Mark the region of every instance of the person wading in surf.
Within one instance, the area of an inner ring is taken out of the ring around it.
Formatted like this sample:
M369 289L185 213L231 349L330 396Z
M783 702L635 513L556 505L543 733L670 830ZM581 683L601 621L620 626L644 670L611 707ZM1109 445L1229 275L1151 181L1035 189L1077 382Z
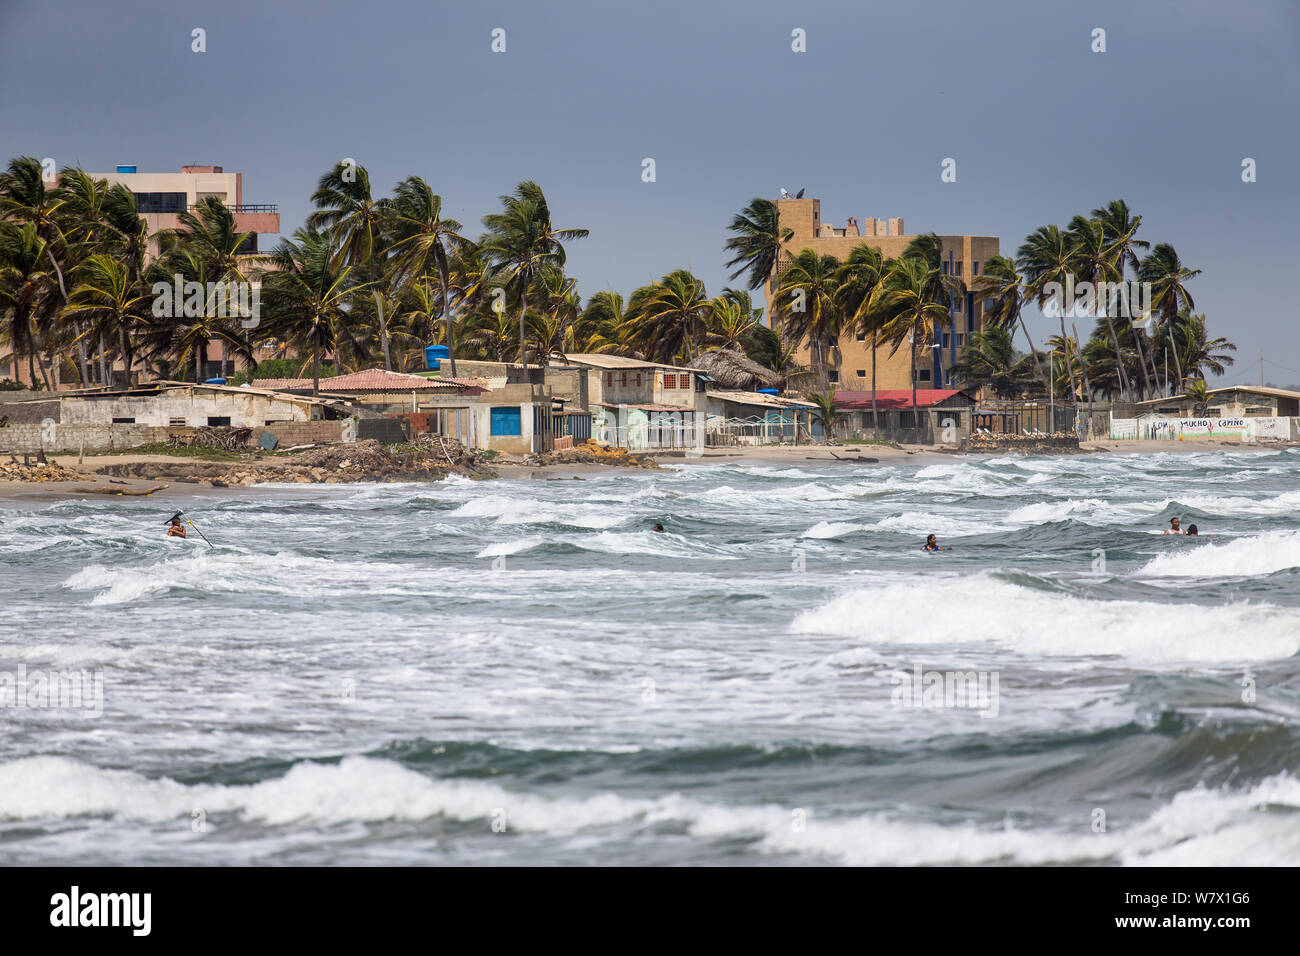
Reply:
M1178 535L1183 533L1180 526L1180 520L1177 516L1170 519L1170 528L1162 533L1166 535Z
M927 536L925 544L921 550L932 553L946 550L948 551L952 550L952 547L941 547L937 545L936 534L931 534Z
M179 516L174 516L171 520L171 525L168 530L167 536L173 536L182 538L186 538L186 529L182 524Z

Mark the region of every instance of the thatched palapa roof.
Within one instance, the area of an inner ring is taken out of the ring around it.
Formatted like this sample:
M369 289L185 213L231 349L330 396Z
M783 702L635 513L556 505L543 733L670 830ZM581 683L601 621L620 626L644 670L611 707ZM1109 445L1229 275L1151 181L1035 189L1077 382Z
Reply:
M720 348L705 352L692 361L692 366L707 373L721 388L729 390L754 391L763 388L780 388L786 383L782 375L750 359L739 351L728 348Z

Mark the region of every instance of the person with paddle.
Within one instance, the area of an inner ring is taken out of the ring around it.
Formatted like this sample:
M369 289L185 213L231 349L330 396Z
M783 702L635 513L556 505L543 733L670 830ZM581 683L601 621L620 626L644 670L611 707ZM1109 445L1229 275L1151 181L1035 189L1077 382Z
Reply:
M184 513L183 511L178 511L167 521L170 525L166 536L172 536L179 537L183 539L187 537L187 532L185 526L181 523L181 518ZM208 544L210 548L216 548L192 522L187 519L185 523L195 530L204 541Z

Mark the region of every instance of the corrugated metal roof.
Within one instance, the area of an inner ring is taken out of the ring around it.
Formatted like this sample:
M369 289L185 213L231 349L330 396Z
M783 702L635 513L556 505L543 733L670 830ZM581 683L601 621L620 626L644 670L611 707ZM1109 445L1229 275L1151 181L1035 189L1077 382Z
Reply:
M618 404L594 402L593 405L606 408L615 409L623 407L645 411L664 412L692 412L696 410L693 406L679 406L651 403L626 403Z
M570 353L565 356L570 361L566 364L577 364L609 369L638 368L650 367L667 369L675 371L701 372L705 370L688 367L682 367L632 358L624 356L595 353ZM561 368L565 363L557 361Z
M1212 395L1235 391L1242 391L1276 397L1295 399L1300 399L1300 392L1291 390L1259 385L1233 385L1209 389L1207 394ZM1141 401L1134 404L1144 405L1167 402L1188 400L1189 396L1184 393L1178 395Z
M706 397L713 398L743 404L777 408L800 407L814 409L818 406L813 403L802 400L753 392L734 390L706 390Z

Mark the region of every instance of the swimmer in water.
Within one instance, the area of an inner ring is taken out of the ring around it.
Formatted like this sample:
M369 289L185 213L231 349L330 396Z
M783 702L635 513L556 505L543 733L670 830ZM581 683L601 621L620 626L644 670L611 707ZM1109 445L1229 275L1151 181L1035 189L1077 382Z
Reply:
M168 530L167 536L173 536L182 538L186 538L186 530L181 523L179 516L174 516L171 520L171 525Z
M930 553L942 551L950 551L953 547L938 547L935 533L927 536L925 544L921 550Z
M652 528L652 532L664 532L664 528L662 524L655 523Z
M1180 520L1177 516L1170 519L1170 528L1164 531L1163 534L1168 535L1177 535L1183 533L1180 526Z

